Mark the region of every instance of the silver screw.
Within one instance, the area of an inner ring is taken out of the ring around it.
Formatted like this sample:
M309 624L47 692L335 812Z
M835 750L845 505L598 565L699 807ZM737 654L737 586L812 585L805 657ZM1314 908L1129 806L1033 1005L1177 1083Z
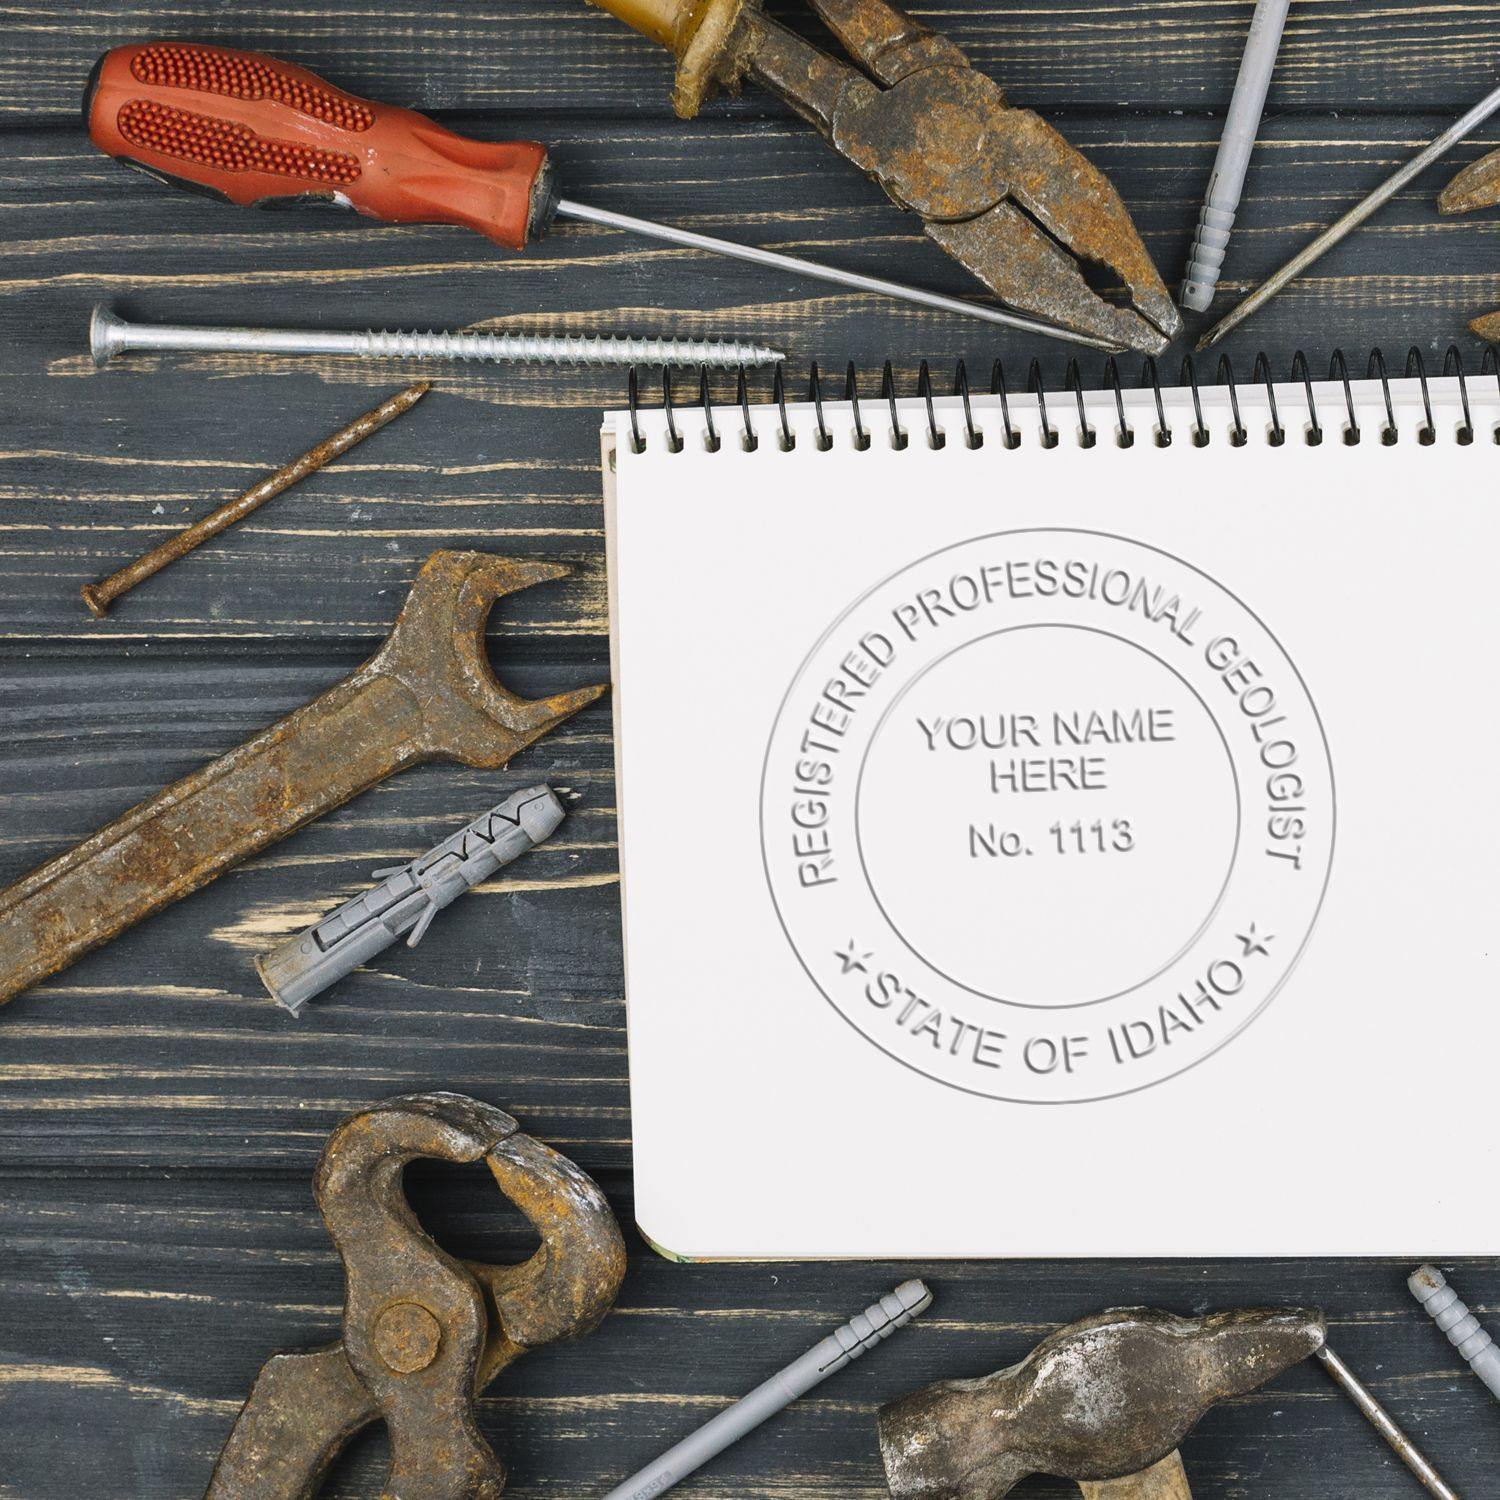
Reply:
M1446 1281L1442 1273L1430 1264L1424 1264L1407 1279L1410 1291L1491 1392L1500 1399L1500 1348Z
M129 323L101 304L94 309L90 326L90 345L95 364L101 368L119 354L132 352L239 353L258 355L339 355L368 359L479 361L601 366L659 365L668 366L754 367L781 363L786 355L772 348L737 341L595 336L551 336L442 332L281 330L248 328L209 328Z

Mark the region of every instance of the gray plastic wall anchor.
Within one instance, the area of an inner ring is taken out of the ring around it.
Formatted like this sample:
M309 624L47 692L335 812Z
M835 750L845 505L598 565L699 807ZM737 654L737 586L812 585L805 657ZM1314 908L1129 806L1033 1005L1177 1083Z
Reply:
M516 794L420 858L405 865L375 871L379 885L344 904L314 926L254 961L263 983L279 1004L299 1017L310 1000L405 936L411 948L421 941L438 912L555 832L566 816L565 807L551 789L543 785Z
M923 1282L914 1280L905 1282L830 1335L796 1361L778 1373L609 1493L603 1500L652 1500L675 1485L788 1405L911 1322L932 1303L932 1294Z
M1212 302L1241 196L1282 37L1290 0L1258 0L1190 255L1179 297L1183 307L1196 312L1206 311Z
M1441 1272L1431 1265L1423 1265L1408 1278L1409 1289L1491 1392L1500 1400L1500 1348L1448 1284Z
M1202 206L1184 277L1179 293L1179 301L1185 309L1195 312L1206 312L1212 304L1236 216L1239 195L1235 193L1235 208L1216 207L1211 199L1218 187L1217 174L1210 186L1210 197Z

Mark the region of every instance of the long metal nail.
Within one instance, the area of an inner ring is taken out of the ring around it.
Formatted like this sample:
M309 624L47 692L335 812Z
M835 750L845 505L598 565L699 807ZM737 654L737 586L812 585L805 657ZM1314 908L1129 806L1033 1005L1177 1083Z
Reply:
M1256 289L1199 339L1195 350L1201 351L1220 341L1389 200L1423 170L1500 108L1500 88L1496 88L1309 244Z
M103 620L113 602L175 561L182 558L254 512L263 505L341 457L411 409L431 390L431 382L420 382L394 396L193 525L188 526L130 564L97 583L85 585L81 590L82 600L95 617Z
M1432 1466L1372 1394L1337 1355L1325 1345L1315 1353L1332 1376L1425 1488L1441 1500L1460 1500L1458 1494L1440 1477Z
M542 363L569 366L667 366L754 367L782 363L786 354L768 347L735 341L597 336L547 336L446 332L276 330L257 328L211 328L128 323L104 307L95 307L89 334L94 364L102 367L117 355L130 352L237 353L256 355L352 356L357 358Z
M696 249L945 312L970 317L1031 334L1113 352L1121 351L1121 344L988 305L977 303L876 277L811 262L795 257L563 199L555 205L558 216L606 227L616 228L687 248Z

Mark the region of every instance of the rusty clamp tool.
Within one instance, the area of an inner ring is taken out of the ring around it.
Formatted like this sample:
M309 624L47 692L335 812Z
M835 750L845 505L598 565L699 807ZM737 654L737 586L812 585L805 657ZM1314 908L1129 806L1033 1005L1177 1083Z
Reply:
M496 681L484 643L490 610L498 598L567 574L566 567L478 553L439 551L422 568L392 633L376 654L347 679L238 748L181 780L0 892L0 1004L141 920L207 883L232 866L395 773L425 761L446 760L493 770L607 691L598 685L527 702Z
M592 1330L612 1307L626 1265L619 1226L596 1185L572 1163L525 1134L508 1114L462 1095L437 1093L397 1098L349 1117L336 1128L323 1153L315 1178L315 1198L345 1267L347 1288L341 1340L314 1352L274 1355L264 1366L216 1465L205 1500L310 1500L336 1456L355 1433L379 1418L388 1425L391 1453L385 1500L495 1500L504 1490L506 1471L476 1426L476 1395L526 1351ZM485 1161L504 1195L520 1209L541 1237L541 1248L524 1264L501 1267L453 1260L420 1229L402 1193L402 1169L419 1156L459 1163Z
M620 19L671 50L679 62L673 101L678 114L691 119L716 86L734 88L747 76L776 93L821 133L838 152L875 179L894 202L922 217L927 234L1011 307L1118 347L1159 354L1182 327L1177 311L1119 196L1107 178L1038 115L1008 105L999 86L971 66L959 47L884 0L810 0L814 9L865 72L811 45L763 13L758 0L593 0ZM1136 311L1113 306L1092 290L1072 256L1104 265L1123 279Z

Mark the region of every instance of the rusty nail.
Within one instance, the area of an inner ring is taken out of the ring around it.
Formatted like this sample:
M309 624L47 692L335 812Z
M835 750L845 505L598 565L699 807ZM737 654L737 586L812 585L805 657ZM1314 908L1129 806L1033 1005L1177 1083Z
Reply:
M98 583L85 585L81 591L82 599L95 618L104 618L113 602L172 563L228 529L271 500L335 461L415 406L432 389L429 381L411 386L369 412L200 521L180 531L143 556Z

